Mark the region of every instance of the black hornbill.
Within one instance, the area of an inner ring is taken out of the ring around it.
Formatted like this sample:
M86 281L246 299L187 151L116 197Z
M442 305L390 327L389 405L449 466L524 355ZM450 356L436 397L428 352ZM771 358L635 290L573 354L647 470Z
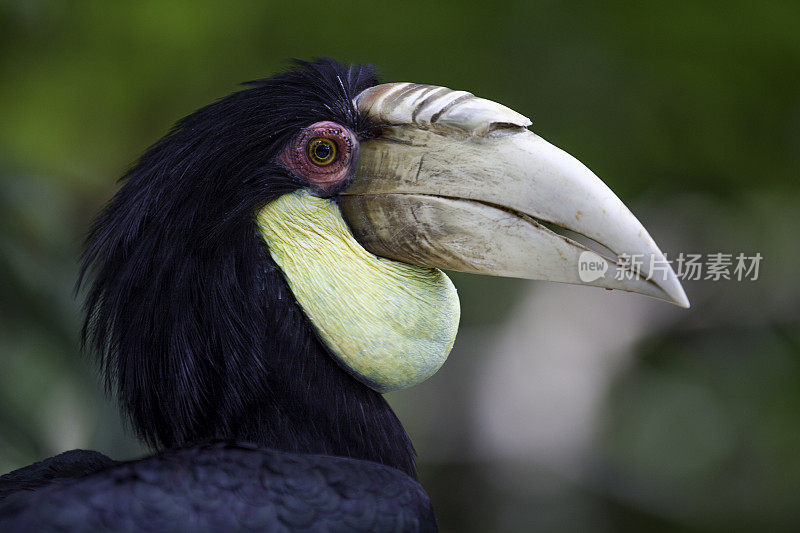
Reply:
M98 355L104 379L134 431L157 452L137 461L117 462L95 452L73 450L5 475L0 483L0 530L29 530L432 530L436 524L428 498L416 481L412 442L380 393L420 383L441 367L454 342L460 311L456 290L441 269L596 285L642 293L689 306L679 282L670 268L655 276L663 256L644 228L608 187L578 161L529 131L530 120L499 104L448 88L406 83L378 84L373 68L320 59L256 82L183 118L124 175L124 183L89 231L80 282L86 286L84 341ZM648 256L638 273L620 260L624 253ZM587 255L603 269L585 280L579 267Z

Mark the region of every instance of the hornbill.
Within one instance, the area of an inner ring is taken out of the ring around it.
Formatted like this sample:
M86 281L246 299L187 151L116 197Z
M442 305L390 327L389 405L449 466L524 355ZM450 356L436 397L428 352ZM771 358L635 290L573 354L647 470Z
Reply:
M531 121L509 108L462 91L411 83L378 84L373 68L319 59L256 82L183 118L140 157L89 232L79 285L86 285L84 341L98 356L105 382L137 436L155 450L154 455L121 463L95 452L73 450L8 474L0 482L0 530L317 530L426 531L437 527L429 499L415 479L415 454L411 441L381 393L421 383L443 364L454 343L460 312L456 289L441 269L581 284L578 266L591 247L606 271L588 284L650 295L687 307L689 302L670 267L656 275L656 263L665 258L642 225L604 183L578 161L528 130ZM623 253L650 257L637 272L621 260Z

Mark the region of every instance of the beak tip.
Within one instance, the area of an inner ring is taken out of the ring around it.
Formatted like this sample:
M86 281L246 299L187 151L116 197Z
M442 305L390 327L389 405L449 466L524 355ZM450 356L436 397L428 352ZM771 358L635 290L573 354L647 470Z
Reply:
M673 272L667 283L660 287L665 294L667 300L672 303L684 309L690 308L691 304L680 282Z
M691 305L688 299L685 294L682 294L682 297L674 300L675 305L684 309L688 309L692 306Z

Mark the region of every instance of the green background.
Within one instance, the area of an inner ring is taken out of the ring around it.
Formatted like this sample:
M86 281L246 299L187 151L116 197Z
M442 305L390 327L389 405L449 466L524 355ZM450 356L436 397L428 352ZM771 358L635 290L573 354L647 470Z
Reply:
M144 453L122 426L76 339L81 313L72 293L81 242L93 215L113 193L125 168L178 118L235 89L238 82L266 76L286 67L286 58L323 56L378 65L384 81L412 81L463 89L503 103L533 118L533 130L584 161L628 204L670 256L683 252L763 254L758 281L689 281L684 284L694 307L686 311L638 296L533 282L452 274L462 299L463 322L456 348L442 371L420 387L389 395L418 448L421 477L446 531L751 530L758 526L790 530L800 528L800 266L798 172L800 165L800 4L796 2L326 2L70 2L5 0L0 2L0 469L4 472L72 447L90 447L119 459Z

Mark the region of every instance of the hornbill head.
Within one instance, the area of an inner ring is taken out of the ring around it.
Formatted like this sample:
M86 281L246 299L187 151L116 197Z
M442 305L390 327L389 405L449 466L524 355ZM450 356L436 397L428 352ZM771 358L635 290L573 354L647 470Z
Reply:
M83 270L94 274L87 300L86 338L101 355L106 376L141 436L156 445L169 446L211 436L247 435L247 410L294 412L304 403L337 403L317 409L344 409L332 388L357 386L383 392L417 384L439 369L453 346L460 313L456 290L441 269L581 284L579 264L590 247L607 271L587 284L649 295L687 307L689 303L671 267L654 274L665 258L643 226L605 184L577 160L527 129L531 121L506 107L462 91L408 83L378 84L371 68L318 60L268 79L261 80L184 118L137 162L89 235ZM618 258L625 254L644 257L641 272L616 273L627 268ZM320 369L332 360L345 378L326 377ZM300 430L282 418L284 427L261 429L262 433ZM323 348L327 363L309 359L315 345Z

